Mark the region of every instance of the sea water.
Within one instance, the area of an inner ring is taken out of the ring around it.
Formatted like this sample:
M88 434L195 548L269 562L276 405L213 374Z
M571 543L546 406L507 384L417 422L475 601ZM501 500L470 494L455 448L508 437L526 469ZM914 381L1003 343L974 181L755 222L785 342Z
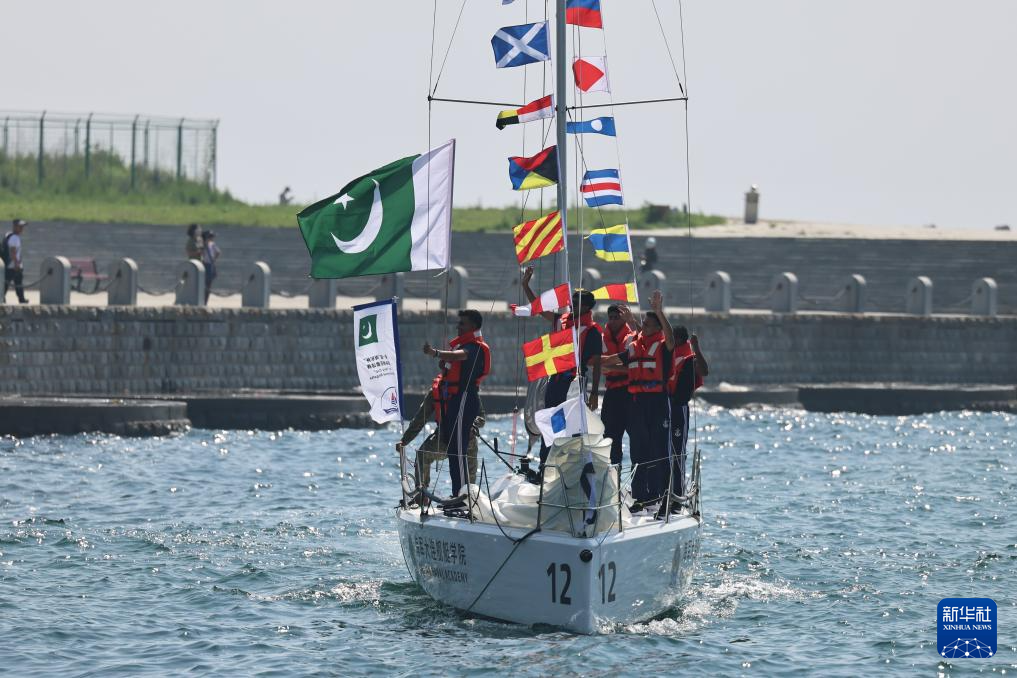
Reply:
M402 561L392 509L397 501L396 429L322 432L194 430L182 436L144 439L89 435L4 439L0 448L0 675L168 675L186 672L219 675L493 674L506 675L846 675L900 673L1017 675L1017 520L1017 419L1011 415L963 412L899 418L807 413L790 409L736 410L697 408L698 442L703 452L703 557L686 600L656 619L587 636L468 617L434 602L412 582ZM945 660L936 653L936 604L943 597L990 597L998 604L999 651L992 659ZM483 431L507 447L512 420L495 418ZM485 462L492 471L501 465L487 452Z

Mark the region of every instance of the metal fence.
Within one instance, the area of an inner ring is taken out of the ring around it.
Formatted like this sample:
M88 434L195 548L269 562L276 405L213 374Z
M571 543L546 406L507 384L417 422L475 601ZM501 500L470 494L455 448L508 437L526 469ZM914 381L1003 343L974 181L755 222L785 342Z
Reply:
M128 190L144 190L148 185L187 179L215 189L216 179L218 120L194 120L182 118L96 114L65 114L0 111L0 187L16 191L60 183L76 186L82 183Z

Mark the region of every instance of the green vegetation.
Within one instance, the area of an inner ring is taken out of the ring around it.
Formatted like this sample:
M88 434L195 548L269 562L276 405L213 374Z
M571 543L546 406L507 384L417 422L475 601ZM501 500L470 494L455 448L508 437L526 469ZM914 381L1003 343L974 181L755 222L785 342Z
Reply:
M171 225L198 223L209 226L234 225L275 227L296 226L295 216L303 205L251 205L233 198L228 191L218 191L201 182L185 179L177 180L172 173L137 167L132 184L130 168L119 156L97 150L90 156L87 176L84 156L44 156L42 185L38 180L38 164L35 156L6 156L0 152L0 221L18 217L33 221L58 221ZM472 207L454 209L454 230L465 232L507 232L520 222L541 216L536 210L527 210L523 216L518 208L494 208ZM629 212L629 222L634 230L649 228L686 228L687 216L683 210L656 205L647 205ZM597 210L583 208L582 213L586 229L615 225L623 221L622 210ZM691 218L693 227L725 223L725 217L692 213Z

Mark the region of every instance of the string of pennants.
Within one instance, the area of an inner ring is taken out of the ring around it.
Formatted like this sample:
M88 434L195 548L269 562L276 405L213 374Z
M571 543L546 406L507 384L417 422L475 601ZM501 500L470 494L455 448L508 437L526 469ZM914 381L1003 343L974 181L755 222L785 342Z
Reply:
M501 27L490 40L496 68L512 68L551 60L549 21ZM562 329L526 343L523 348L528 379L532 380L576 368L572 330ZM521 264L562 251L565 239L560 213L555 211L514 227L513 232L517 262ZM523 191L549 187L558 184L558 146L550 146L531 156L508 157L510 183L514 191ZM580 193L587 206L593 208L624 204L620 172L615 168L586 170L580 186ZM595 256L607 262L633 262L633 256L627 223L593 230L586 238L593 247ZM611 93L606 54L573 57L572 72L576 87L586 93ZM495 124L500 131L508 126L553 118L555 114L555 95L546 95L523 106L499 112ZM569 309L571 304L570 287L566 284L544 292L528 305L510 305L514 315L524 317ZM604 30L600 0L566 0L566 25ZM567 121L567 134L588 134L617 137L614 116L600 116L588 120ZM591 291L595 299L634 303L638 300L635 282L605 285ZM502 0L504 6L516 0Z

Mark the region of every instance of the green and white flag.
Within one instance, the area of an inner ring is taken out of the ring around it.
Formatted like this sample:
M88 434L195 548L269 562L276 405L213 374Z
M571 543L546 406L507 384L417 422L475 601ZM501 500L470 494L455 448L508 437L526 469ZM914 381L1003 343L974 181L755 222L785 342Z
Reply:
M341 278L397 272L447 268L449 264L455 139L426 153L398 160L350 182L337 193L306 208L296 216L311 258L311 277L316 278Z
M362 390L370 405L370 415L375 422L400 421L402 414L401 366L399 359L399 345L395 300L388 299L354 307L354 333L355 357Z

